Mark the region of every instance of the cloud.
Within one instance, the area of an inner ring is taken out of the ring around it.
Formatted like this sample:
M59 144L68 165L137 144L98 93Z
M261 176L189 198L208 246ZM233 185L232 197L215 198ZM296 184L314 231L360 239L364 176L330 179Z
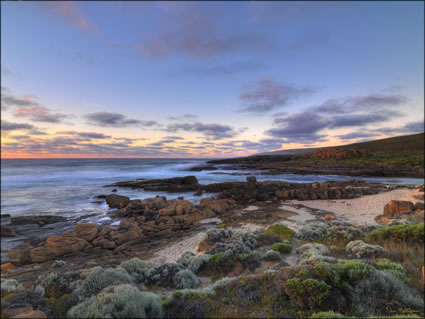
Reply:
M360 131L356 132L353 132L342 135L337 136L338 138L343 139L352 139L363 138L367 138L374 137L379 135L379 133L375 132L365 132Z
M1 89L1 100L2 110L6 110L10 107L17 106L17 105L24 106L38 106L38 103L37 103L29 98L25 97L23 98L19 98L14 96L10 94L10 90L7 88L2 86Z
M68 131L58 131L60 132L56 132L56 134L71 135L78 136L83 138L94 139L106 139L111 138L111 136L103 134L104 133L90 132L86 132Z
M336 99L328 99L323 103L319 105L312 107L310 111L316 112L333 114L338 113L350 113L361 110L379 110L385 108L389 108L399 106L409 101L407 97L401 95L391 94L371 94L363 96L349 96L344 98Z
M388 127L376 129L377 132L381 132L385 134L391 134L412 133L419 133L424 132L424 121L422 120L420 121L410 122L400 127L396 128L392 128Z
M175 73L176 74L189 74L199 76L212 76L231 75L248 72L260 70L265 68L265 64L262 62L247 61L243 62L237 62L226 64L221 64L207 65L203 64L185 68Z
M123 127L134 126L141 127L139 126L147 127L160 126L156 121L142 121L134 119L129 119L124 115L119 113L99 112L94 113L87 114L82 117L88 120L87 123L92 125L106 127Z
M33 121L41 122L56 123L60 123L65 119L74 118L74 116L60 113L53 113L47 108L43 106L37 105L31 106L19 106L14 109L14 116L17 117L29 118Z
M363 126L368 124L385 122L390 120L394 118L398 118L404 115L398 111L384 110L379 111L381 112L376 112L360 114L353 114L338 116L333 117L331 121L332 123L328 126L331 128L336 128L356 126Z
M40 9L49 11L55 14L60 17L60 21L66 23L83 31L87 31L92 33L96 33L100 30L98 27L90 22L80 9L77 1L51 1L47 2L42 2L32 4L37 5Z
M273 122L279 126L268 130L264 134L277 138L283 138L287 142L311 143L313 142L322 141L326 135L322 135L318 134L319 131L328 127L331 121L309 112L305 113L295 113L283 118L276 118Z
M166 136L162 138L165 138L163 139L176 140L181 140L185 139L179 136Z
M240 96L240 99L245 106L239 110L243 112L262 113L268 112L280 107L286 106L295 99L312 94L314 90L310 88L300 88L287 84L280 84L275 82L269 78L264 78L253 84L246 85L243 90Z
M206 124L199 122L195 122L193 123L183 123L171 124L167 126L164 130L168 132L175 132L182 131L193 132L197 132L202 134L208 139L218 139L229 138L237 136L240 132L227 125L215 124Z
M4 120L2 120L1 123L1 130L6 131L12 131L24 129L34 129L34 126L30 124L24 123L19 123L11 122Z
M260 49L267 46L267 42L263 36L255 33L233 34L227 30L224 32L219 32L218 28L219 24L215 22L216 20L211 16L212 12L204 9L203 11L196 8L196 4L189 6L163 10L164 15L164 20L170 23L166 29L156 34L151 34L141 43L137 45L140 53L145 56L153 58L163 58L173 54L184 54L196 58L204 58L222 55L242 50L251 51Z
M186 113L180 116L171 116L167 118L168 120L177 121L192 120L196 120L200 118L196 115L190 113Z

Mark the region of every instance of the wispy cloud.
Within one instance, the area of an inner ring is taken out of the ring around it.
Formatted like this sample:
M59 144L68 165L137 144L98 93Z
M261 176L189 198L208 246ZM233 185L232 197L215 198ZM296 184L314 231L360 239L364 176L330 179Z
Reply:
M241 131L236 130L230 126L226 125L210 123L206 124L199 122L193 122L191 123L181 123L171 124L167 126L164 130L168 132L176 132L180 131L195 132L203 134L205 138L210 139L218 139L231 138L237 136Z
M93 125L97 126L110 127L127 127L131 126L142 127L147 127L160 126L159 122L153 121L144 121L135 119L131 119L122 114L118 113L102 112L96 112L94 113L87 114L83 116L87 121L87 123Z
M243 73L261 70L265 68L265 64L263 62L247 61L243 61L241 62L237 62L225 64L216 64L210 65L202 64L196 65L189 67L184 68L172 74L178 75L181 74L187 74L204 77L211 76L226 76Z
M12 131L24 129L33 129L34 127L33 125L25 123L21 123L11 122L4 120L2 120L1 123L1 130L6 131Z
M283 84L275 82L272 78L263 78L257 82L246 85L243 89L243 91L240 95L240 99L244 106L239 110L243 112L260 113L265 113L276 109L277 108L289 105L292 101L301 97L311 95L315 90L311 88L301 88L288 84Z
M70 135L77 136L85 138L94 139L104 139L111 138L111 136L96 132L86 132L68 131L59 131L55 133L57 134L64 135Z

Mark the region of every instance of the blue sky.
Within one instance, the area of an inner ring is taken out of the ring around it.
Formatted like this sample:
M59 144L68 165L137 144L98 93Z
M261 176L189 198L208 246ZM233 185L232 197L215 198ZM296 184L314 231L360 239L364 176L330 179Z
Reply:
M279 149L343 144L365 140L414 133L423 131L424 77L424 2L418 2L112 2L2 2L1 54L2 90L2 157L95 157L99 156L176 157L215 157L244 155Z

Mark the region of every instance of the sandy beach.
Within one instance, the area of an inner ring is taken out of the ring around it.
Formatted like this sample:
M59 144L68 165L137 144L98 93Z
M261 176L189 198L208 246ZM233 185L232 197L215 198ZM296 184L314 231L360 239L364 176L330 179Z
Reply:
M338 219L338 217L342 217L348 220L354 224L364 225L369 224L375 224L375 217L383 214L384 207L390 200L401 200L415 202L413 203L420 201L413 196L421 194L417 189L398 189L391 191L374 195L368 195L354 199L330 200L314 200L302 201L294 200L288 201L288 203L295 204L300 204L307 207L326 211L334 213Z

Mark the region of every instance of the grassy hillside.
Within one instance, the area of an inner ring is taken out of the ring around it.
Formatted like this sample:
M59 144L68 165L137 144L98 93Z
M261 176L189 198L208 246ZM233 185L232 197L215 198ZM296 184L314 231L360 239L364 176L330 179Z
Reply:
M364 149L369 155L380 156L387 156L396 154L399 155L424 155L424 133L420 133L412 135L401 136L360 143L348 144L349 145L332 146L339 148L345 148ZM316 152L315 151L331 148L332 147L324 147L322 148L296 149L290 150L283 150L259 154L260 155L303 155Z

